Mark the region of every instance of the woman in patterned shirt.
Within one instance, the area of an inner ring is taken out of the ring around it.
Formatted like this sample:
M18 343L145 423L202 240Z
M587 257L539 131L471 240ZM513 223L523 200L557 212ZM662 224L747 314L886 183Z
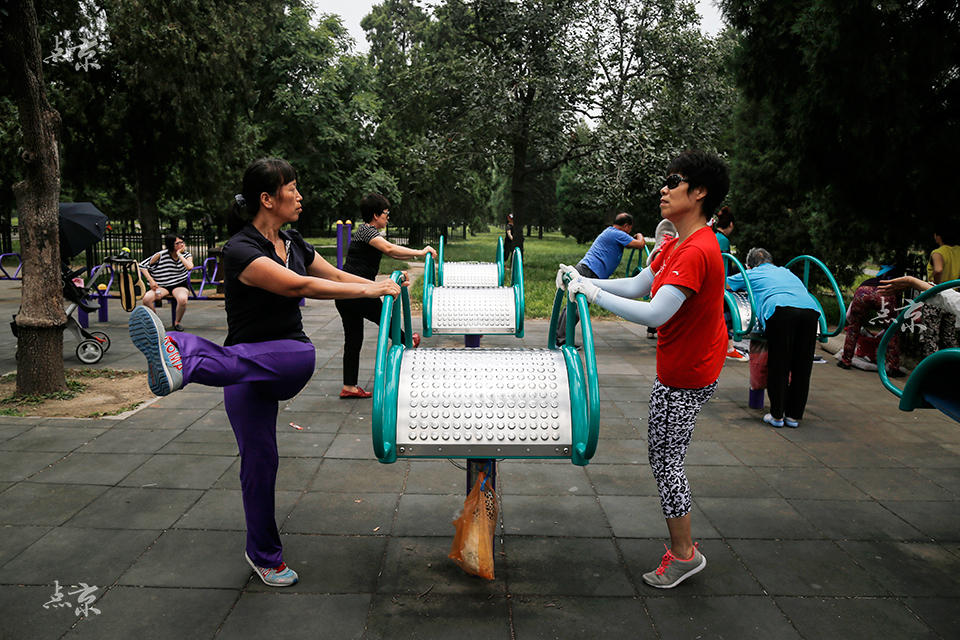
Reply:
M351 242L343 267L343 271L374 281L379 270L381 258L384 254L396 259L406 260L424 256L429 252L436 259L437 251L429 245L419 251L394 244L386 240L381 233L387 226L390 212L387 198L379 194L367 194L361 202L360 207L364 223L359 225L352 234ZM340 398L370 398L373 394L358 386L359 362L363 339L363 322L364 318L379 325L382 303L380 298L342 299L336 301L336 307L341 317L344 330L343 385ZM419 343L419 334L414 333L413 338L414 347Z
M184 240L171 232L164 236L166 250L158 252L141 262L140 269L149 281L150 289L143 295L143 305L155 312L155 302L170 294L175 300L177 305L173 330L184 331L181 322L185 312L190 291L189 286L189 272L194 266L191 254L186 250Z

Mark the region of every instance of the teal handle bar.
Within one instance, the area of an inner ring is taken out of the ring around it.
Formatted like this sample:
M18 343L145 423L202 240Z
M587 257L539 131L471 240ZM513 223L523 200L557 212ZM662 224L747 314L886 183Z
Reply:
M584 294L577 294L576 305L579 312L583 345L583 363L574 347L575 329L569 320L566 325L566 343L561 348L567 366L571 411L572 442L571 461L578 466L585 466L595 453L599 434L599 384L592 328L589 311L589 304ZM548 349L557 350L556 333L562 303L567 294L558 288L554 301L548 333ZM567 301L567 313L569 317L573 310L573 302Z
M432 301L434 286L434 263L432 255L428 253L425 257L425 267L422 292L422 333L423 337L432 337Z
M409 295L406 287L401 287L400 296L396 297L389 295L384 296L379 328L375 369L375 381L373 398L372 433L374 452L380 462L385 463L395 462L397 457L396 440L397 410L399 371L404 348L412 348L412 324ZM403 272L398 270L393 272L391 278L400 285L403 281ZM394 318L400 319L401 310L405 331L404 339L401 343L401 329L399 321L395 322Z
M496 261L498 268L498 286L504 286L505 280L505 269L504 262L505 254L503 236L497 238L498 240L496 254ZM516 255L517 248L513 254Z
M759 329L758 312L758 306L744 265L732 254L725 252L721 254L724 260L725 274L727 270L727 263L732 262L743 276L746 290L751 309L751 317L750 322L746 330L741 330L742 320L735 297L728 290L724 289L724 299L731 314L733 339L738 342L745 336L754 332L755 327Z
M628 259L624 274L624 277L631 277L642 271L649 257L649 249L645 244L642 249L633 248L628 255ZM635 272L631 270L634 256L638 256L637 264Z
M438 276L436 282L437 286L443 286L444 277L443 276L444 263L445 247L445 238L442 234L439 239L438 262Z
M827 266L821 260L809 255L799 255L783 265L788 268L799 262L804 262L804 269L802 281L809 291L809 283L810 265L814 264L826 275L837 300L839 316L836 328L833 332L829 332L825 314L821 303L812 292L810 293L820 312L820 342L826 342L827 338L838 335L843 329L845 325L845 314L846 306L837 283Z
M908 314L916 309L916 305L946 289L950 289L960 286L960 278L939 284L923 292L913 300L913 303L902 310L896 319L885 331L877 347L877 362L878 372L883 386L899 398L903 398L903 391L899 388L892 384L886 372L886 354L889 342L899 329ZM927 357L932 358L938 354L934 353Z
M517 246L513 251L511 279L511 284L514 292L515 302L515 323L516 327L515 336L519 338L524 337L525 300L522 254L520 250ZM501 237L500 249L502 252L502 239Z

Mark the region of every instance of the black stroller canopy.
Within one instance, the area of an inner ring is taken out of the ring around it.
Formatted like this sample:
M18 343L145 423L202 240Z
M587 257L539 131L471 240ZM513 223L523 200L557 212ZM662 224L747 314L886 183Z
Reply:
M108 218L91 203L87 202L78 203L59 203L59 232L61 259L65 259L75 256L103 239L106 229Z

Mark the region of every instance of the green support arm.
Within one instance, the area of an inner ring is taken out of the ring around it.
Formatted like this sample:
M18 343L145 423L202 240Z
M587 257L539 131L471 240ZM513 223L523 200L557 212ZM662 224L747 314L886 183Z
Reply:
M396 442L397 417L396 413L400 366L404 349L412 347L412 322L410 312L409 294L406 287L401 287L400 297L384 296L379 329L375 367L375 381L373 398L372 433L374 452L380 462L385 463L395 462L397 457ZM403 284L403 271L396 270L390 277L399 284ZM404 323L405 334L403 343L400 339L401 327L401 316Z
M737 341L754 332L755 328L759 328L758 315L758 308L751 284L744 266L736 257L729 253L721 253L724 260L724 273L728 273L727 263L732 262L743 276L746 290L751 309L751 317L750 322L746 330L741 330L742 321L736 299L728 289L724 288L724 300L731 315L733 340Z
M519 338L524 337L525 300L522 254L519 248L514 248L513 252L512 265L511 282L514 293L515 301L515 319L516 329L515 336Z
M504 241L502 236L498 237L498 241L496 253L496 263L498 267L498 286L502 287L505 283L504 248ZM515 249L515 255L518 249Z
M827 277L837 301L839 317L834 331L829 332L825 314L820 300L810 292L811 296L820 312L820 341L825 343L829 337L838 335L844 329L846 308L842 294L831 272L823 262L811 255L800 255L787 262L785 267L789 268L793 265L802 262L804 268L802 280L808 291L810 287L809 278L811 264L817 266Z

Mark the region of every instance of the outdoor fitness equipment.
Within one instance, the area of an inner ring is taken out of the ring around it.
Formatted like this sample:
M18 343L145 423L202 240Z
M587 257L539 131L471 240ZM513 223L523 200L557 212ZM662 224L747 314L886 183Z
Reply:
M582 322L583 362L574 347L574 327L568 323L566 345L558 348L554 338L564 292L558 290L554 303L547 349L412 349L412 327L407 289L402 287L400 297L385 296L380 323L375 369L372 429L374 452L381 463L394 463L398 458L565 458L577 465L586 465L596 450L599 427L599 394L595 353L587 299L580 293L576 300ZM391 277L400 284L402 273L396 270ZM401 342L401 319L404 331Z
M422 328L424 338L435 334L476 336L486 334L514 335L523 338L525 306L522 255L518 247L514 249L511 274L511 287L503 287L503 238L498 238L498 263L461 262L443 264L444 238L440 238L440 286L434 284L434 267L432 255L426 254L423 283ZM447 285L443 284L445 270Z
M923 292L902 310L894 322L885 330L877 349L877 366L882 385L900 399L899 408L903 411L911 411L915 409L935 408L954 420L960 422L960 395L957 391L957 381L960 376L960 348L941 349L924 358L912 371L902 390L891 383L886 371L886 353L889 342L894 334L899 331L905 319L918 311L924 301L944 290L960 286L960 280L952 280L940 284Z
M837 335L843 330L845 317L845 306L841 292L832 274L824 263L815 257L807 255L799 255L783 265L787 268L797 264L803 264L802 281L820 313L818 341L825 343L829 337ZM735 292L724 289L725 305L731 316L732 324L731 331L736 342L746 336L762 338L757 317L757 305L747 271L739 260L729 253L723 253L725 269L728 262L732 262L744 277L746 292ZM834 330L830 332L822 303L810 288L810 265L818 267L826 276L836 297L839 316Z

